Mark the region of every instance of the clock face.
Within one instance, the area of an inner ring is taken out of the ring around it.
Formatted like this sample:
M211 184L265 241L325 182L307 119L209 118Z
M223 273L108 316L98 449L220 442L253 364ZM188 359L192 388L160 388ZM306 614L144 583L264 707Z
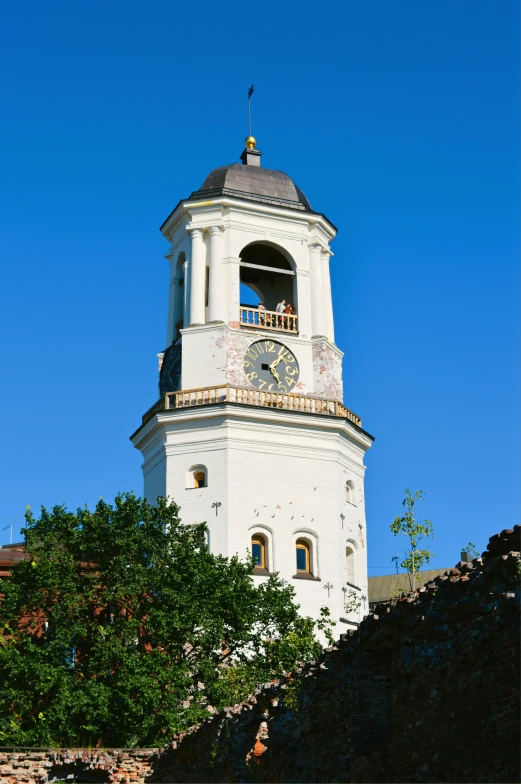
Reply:
M295 357L286 346L276 341L267 339L252 343L246 351L244 357L244 368L246 376L250 384L259 390L286 393L295 391L299 376L299 367Z
M169 392L177 391L180 387L181 379L181 342L170 345L165 352L160 373L159 386L159 392L161 398Z

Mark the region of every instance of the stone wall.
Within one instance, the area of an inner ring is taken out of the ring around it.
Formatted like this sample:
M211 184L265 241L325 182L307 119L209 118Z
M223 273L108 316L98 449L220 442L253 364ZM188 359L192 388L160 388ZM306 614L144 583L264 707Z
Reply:
M391 606L381 606L361 624L358 631L344 636L318 660L298 669L279 682L265 685L242 705L225 710L191 732L176 738L171 749L163 753L155 766L151 781L162 782L248 781L279 782L519 782L519 622L521 525L492 537L485 554L471 563L462 562L417 592L406 595Z
M519 670L521 525L492 537L484 555L470 563L461 562L418 591L375 609L355 632L343 636L316 661L304 665L277 682L262 685L246 702L214 714L203 724L176 737L166 749L95 751L4 751L0 761L0 781L35 784L63 779L80 781L139 782L515 782L519 781Z

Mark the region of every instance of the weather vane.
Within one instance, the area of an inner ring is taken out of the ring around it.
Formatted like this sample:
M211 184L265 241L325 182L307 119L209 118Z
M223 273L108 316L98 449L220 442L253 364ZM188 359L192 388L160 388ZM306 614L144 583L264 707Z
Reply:
M251 111L251 97L254 91L254 84L253 82L250 88L249 87L248 96L248 109L249 131L249 135L251 138L252 134Z

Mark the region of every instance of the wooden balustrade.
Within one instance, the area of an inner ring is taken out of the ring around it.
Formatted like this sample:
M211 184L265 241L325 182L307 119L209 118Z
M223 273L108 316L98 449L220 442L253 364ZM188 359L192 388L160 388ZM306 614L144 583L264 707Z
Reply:
M297 323L298 316L295 314L280 314L274 311L264 310L260 310L256 308L244 306L240 305L240 325L244 327L267 330L273 330L298 334Z
M168 393L146 412L143 418L143 424L149 420L158 411L178 409L225 403L231 403L272 408L338 417L349 420L361 428L362 420L338 401L296 394L272 392L265 392L250 388L237 387L225 384L216 386L183 390Z

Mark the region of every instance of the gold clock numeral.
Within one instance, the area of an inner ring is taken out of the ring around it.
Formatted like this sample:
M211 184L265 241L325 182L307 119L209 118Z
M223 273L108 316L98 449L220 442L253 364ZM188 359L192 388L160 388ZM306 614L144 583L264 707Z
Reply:
M275 340L266 339L252 344L245 350L243 364L246 378L253 388L266 393L271 392L282 394L294 394L299 376L299 368L295 357L286 346ZM266 354L273 354L273 357L263 356Z

